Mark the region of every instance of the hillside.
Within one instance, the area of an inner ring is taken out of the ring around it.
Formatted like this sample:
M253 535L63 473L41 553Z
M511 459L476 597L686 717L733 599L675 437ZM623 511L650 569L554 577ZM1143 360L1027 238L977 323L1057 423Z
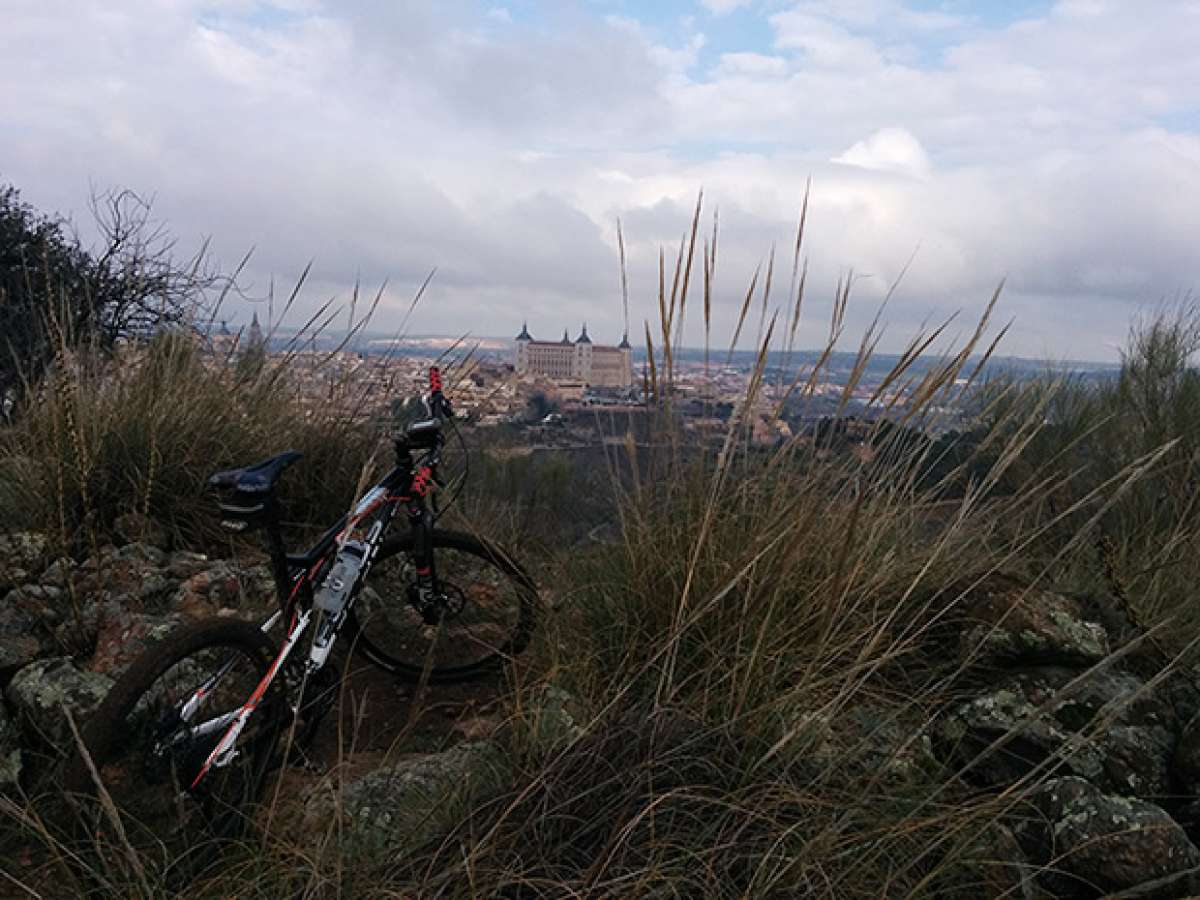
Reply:
M946 896L1186 896L1198 890L1200 739L1193 584L1195 376L1187 366L1188 309L1136 329L1121 377L1102 383L980 382L975 427L956 439L914 441L919 414L903 430L878 421L862 453L842 445L834 427L766 451L748 445L733 414L721 454L672 451L672 416L662 415L657 449L612 450L612 470L597 482L495 461L446 520L513 546L543 589L536 642L506 674L452 688L406 686L346 656L351 675L319 740L270 788L252 840L224 849L220 864L187 886L186 896ZM270 581L254 542L219 537L202 481L212 468L298 445L311 453L283 489L296 535L338 513L377 437L327 419L289 417L285 372L199 377L189 345L164 338L117 372L103 361L53 373L36 399L38 415L21 417L0 438L6 517L2 657L6 870L15 891L158 897L165 861L78 839L56 788L56 771L73 742L63 706L81 722L142 648L202 616L256 617L270 606ZM965 352L927 369L912 395L932 405L957 382ZM585 504L608 528L570 528Z

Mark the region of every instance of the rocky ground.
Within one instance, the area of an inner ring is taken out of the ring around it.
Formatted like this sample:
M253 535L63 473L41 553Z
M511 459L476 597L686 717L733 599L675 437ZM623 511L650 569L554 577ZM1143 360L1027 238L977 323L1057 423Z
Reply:
M1003 797L1010 812L979 835L976 865L991 894L1015 897L1182 897L1200 894L1200 692L1195 670L1165 667L1162 654L1113 602L1027 589L1017 580L997 576L973 586L957 586L957 615L929 638L931 654L957 662L955 698L928 721L906 725L882 709L854 707L833 720L809 721L804 764L839 765L847 732L871 752L857 762L885 775L931 765L951 774L959 789ZM273 601L271 580L265 566L161 550L145 539L102 548L81 563L52 557L40 535L20 534L0 538L0 792L39 791L71 739L64 711L84 719L146 644L196 618L214 615L258 619ZM421 841L454 823L465 804L509 787L515 775L497 733L510 719L504 684L432 689L415 698L410 687L350 661L339 715L326 722L305 769L288 768L276 788L270 826L350 855ZM531 739L545 748L584 738L584 722L572 697L550 684L524 695L522 719Z
M276 603L272 579L264 563L215 560L187 551L168 553L141 539L103 548L80 564L50 555L44 537L26 532L0 538L0 794L35 796L53 786L56 768L73 742L66 716L83 721L148 644L191 621L212 616L233 616L261 622ZM405 831L417 839L445 823L446 797L472 782L471 772L494 750L489 742L501 723L500 695L506 686L499 680L427 689L417 697L414 688L344 653L334 659L346 674L341 696L311 747L284 770L277 796L285 799L279 825L320 837L335 802L346 818L345 841L366 846L379 842L355 834L356 823L376 834L382 826L364 811L382 791L406 812Z

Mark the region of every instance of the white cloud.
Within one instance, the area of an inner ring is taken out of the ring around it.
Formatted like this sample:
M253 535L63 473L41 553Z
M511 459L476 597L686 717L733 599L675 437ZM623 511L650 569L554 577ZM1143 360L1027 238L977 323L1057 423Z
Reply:
M725 78L748 77L753 78L784 75L788 69L787 61L781 57L749 52L723 53L713 74L718 79Z
M717 16L725 15L732 12L737 9L745 7L750 5L750 0L700 0L701 6L713 14Z
M982 303L1001 276L1010 279L1005 311L1019 315L1011 351L1095 356L1122 338L1135 305L1193 286L1200 221L1200 55L1200 3L1171 3L1157 16L1134 4L1063 2L1044 15L1002 29L888 0L815 0L762 6L776 43L731 50L708 25L713 54L691 27L599 18L565 5L502 24L465 0L343 3L177 0L135 12L101 1L10 0L0 44L8 75L0 90L0 173L43 209L84 210L88 185L126 185L158 195L158 210L188 242L208 233L227 262L257 245L253 274L259 287L315 259L316 303L361 278L392 285L382 324L395 324L411 290L435 264L440 269L420 329L507 334L526 313L545 330L587 318L597 334L620 334L614 221L624 219L635 301L652 298L659 241L676 247L699 186L722 211L722 257L717 279L717 324L732 322L748 275L774 242L787 247L807 175L815 178L809 232L815 314L845 268L870 275L855 287L865 301L879 296L916 247L920 249L901 296L891 308L895 339L927 313Z
M928 156L918 140L908 131L902 128L885 128L877 131L865 140L858 141L843 153L833 158L834 162L876 171L890 172L924 178L930 173L931 165Z

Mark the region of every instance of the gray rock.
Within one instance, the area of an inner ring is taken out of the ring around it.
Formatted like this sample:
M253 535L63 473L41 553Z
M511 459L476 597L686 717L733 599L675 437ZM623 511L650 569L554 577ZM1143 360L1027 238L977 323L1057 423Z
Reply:
M75 567L74 561L67 557L59 557L50 564L38 579L40 584L62 589L66 588Z
M119 602L110 601L97 608L96 633L93 653L88 665L89 670L116 680L152 644L162 639L185 623L186 617L176 613L157 615L131 612Z
M1030 794L1028 800L1035 813L1017 828L1018 840L1036 863L1048 867L1041 877L1045 886L1056 894L1088 894L1136 891L1141 886L1154 886L1136 896L1178 897L1191 896L1200 885L1200 852L1180 827L1162 808L1145 801L1109 795L1080 778L1052 779Z
M56 645L53 629L62 619L64 601L60 590L52 587L30 584L9 590L0 601L0 673L11 673L52 652Z
M48 541L45 535L32 532L17 532L9 534L0 534L0 588L13 586L29 580L32 573L40 572L46 559L48 548Z
M260 609L277 604L276 585L269 566L265 564L261 564L242 568L237 574L240 593L240 605L254 609Z
M117 548L109 543L98 548L94 554L83 561L80 568L86 571L97 571L109 567L117 552Z
M15 605L28 610L48 622L62 621L66 601L64 589L47 584L29 583L13 589L6 595L2 603Z
M933 756L930 738L919 724L901 721L892 711L879 707L859 706L845 710L838 718L838 727L851 737L844 745L862 771L885 774L889 779L908 781L938 764Z
M207 556L203 554L183 550L171 553L166 564L167 572L171 577L181 580L186 580L211 564Z
M835 716L818 712L802 711L787 720L777 752L788 765L799 765L811 770L814 778L835 768L869 778L880 776L892 783L909 781L940 765L933 754L930 737L924 730L922 722L905 720L886 708L868 705L847 708Z
M208 615L220 607L238 606L241 593L238 570L228 561L209 562L206 567L192 575L178 586L170 600L169 607L173 610L183 612L203 609Z
M11 719L4 704L0 702L0 791L18 786L23 764L19 731Z
M163 605L154 601L165 601L175 587L175 582L164 573L162 567L166 562L166 556L158 549L146 544L135 543L119 548L104 548L81 564L74 579L76 594L84 601L105 595L119 598L122 603Z
M0 674L14 672L43 656L43 644L37 637L28 633L16 634L6 634L0 637Z
M554 749L579 738L585 732L580 702L569 692L555 684L543 684L536 688L526 697L521 721L527 729L527 737L535 748L542 751Z
M513 775L503 751L492 741L473 741L461 743L445 752L407 759L385 766L343 786L339 800L334 782L327 778L305 799L304 832L316 838L340 832L330 827L339 810L342 816L341 851L352 855L376 852L385 847L397 853L421 844L458 823L467 805L505 789Z
M1031 588L1013 579L997 575L971 590L966 599L966 619L959 634L959 659L967 665L1002 667L1018 664L1087 665L1100 661L1110 653L1109 639L1104 627L1097 622L1085 620L1082 605L1074 599L1051 591Z
M177 582L160 571L149 571L143 575L133 595L137 605L144 607L158 608L165 605L164 601L173 593L177 586Z
M70 746L73 739L65 717L64 709L69 710L78 724L98 706L112 686L112 680L102 675L77 669L69 658L59 657L38 661L20 670L13 678L5 693L16 712L24 730L52 747L62 750Z
M150 543L135 541L119 548L112 556L113 560L118 560L142 563L152 567L163 567L168 559L166 553Z
M1175 746L1172 710L1131 674L1103 671L1092 672L1074 685L1078 673L1071 670L1049 669L1012 676L987 693L957 706L934 727L939 756L955 766L971 765L966 777L995 788L1013 783L1043 764L1053 765L1056 771L1087 778L1106 790L1125 796L1164 796L1171 792L1171 761Z

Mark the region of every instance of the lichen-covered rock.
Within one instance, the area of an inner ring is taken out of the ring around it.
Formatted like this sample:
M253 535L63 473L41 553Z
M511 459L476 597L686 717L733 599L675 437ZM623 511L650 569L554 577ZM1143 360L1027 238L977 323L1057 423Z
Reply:
M47 586L28 584L9 590L0 601L0 674L11 673L52 652L55 645L54 628L62 620L64 603L61 590Z
M35 621L22 613L11 611L0 612L0 677L18 670L41 656L43 646L36 633L37 625Z
M890 782L909 781L940 765L933 753L931 741L922 721L908 719L882 706L862 705L842 710L837 716L805 710L787 716L775 752L786 764L801 766L812 771L814 777L831 770L838 769L869 778L884 777Z
M117 549L113 544L106 544L97 548L92 556L90 556L81 563L80 568L85 571L96 571L107 568L115 556Z
M584 732L584 724L579 699L564 689L554 684L542 684L526 697L521 719L528 729L527 734L533 746L541 751L554 749L580 737Z
M169 609L192 616L212 614L222 607L241 607L242 592L238 569L224 560L211 563L179 584L169 602Z
M36 532L17 532L8 534L0 534L0 590L27 582L41 570L46 560L48 549L48 542L46 536Z
M274 606L278 602L275 582L269 566L265 564L243 567L237 572L240 594L240 605L255 609L261 609Z
M112 559L142 563L149 567L161 567L165 565L167 558L166 553L150 543L135 541L122 546L112 554Z
M166 561L165 553L147 544L133 543L120 548L105 547L82 563L77 570L74 584L77 597L83 601L110 596L126 604L162 606L174 590L175 582L167 577L162 568Z
M166 566L166 570L171 577L184 581L211 565L209 558L204 554L181 550L170 554Z
M971 766L965 775L975 782L996 787L1009 785L1049 760L1062 772L1083 777L1112 792L1127 796L1163 796L1171 792L1170 765L1175 748L1174 721L1171 709L1139 679L1127 673L1097 671L1082 675L1072 670L1053 668L1013 675L994 689L952 709L934 728L938 755L957 766Z
M966 665L1002 667L1018 664L1087 665L1105 658L1110 652L1108 635L1101 623L1085 620L1083 607L1077 600L1051 591L1031 588L1013 579L995 576L971 590L966 600L966 619L959 633L959 658Z
M1041 877L1045 886L1056 894L1092 896L1154 885L1154 889L1139 896L1180 897L1192 896L1200 885L1200 852L1181 828L1163 809L1149 802L1106 794L1083 779L1067 777L1051 780L1032 792L1028 799L1033 812L1017 829L1018 840L1033 860L1046 868Z
M18 786L23 764L23 760L18 729L11 719L4 704L0 702L0 791Z
M6 689L6 696L17 713L24 731L38 738L49 746L62 750L70 746L72 738L63 709L68 710L78 723L95 709L107 694L112 685L112 680L102 675L77 669L69 658L59 657L38 661L18 671Z
M88 667L92 671L116 679L153 643L162 639L186 622L185 617L179 614L155 615L130 612L119 604L110 602L102 607L94 651Z
M75 568L75 562L67 557L59 557L48 566L38 578L40 584L61 589L67 588L72 573Z
M864 771L883 774L892 779L910 780L936 765L932 750L930 737L919 723L905 721L883 707L858 706L846 710L835 720L834 727L843 737L843 753L849 754Z
M342 851L349 854L376 852L383 846L398 853L424 842L458 822L467 804L505 789L513 776L505 755L495 743L488 741L463 742L444 752L402 760L372 772L343 786L338 800L335 781L327 778L306 798L303 830L318 839L329 833L340 833L329 825L339 809L343 818L340 834Z

